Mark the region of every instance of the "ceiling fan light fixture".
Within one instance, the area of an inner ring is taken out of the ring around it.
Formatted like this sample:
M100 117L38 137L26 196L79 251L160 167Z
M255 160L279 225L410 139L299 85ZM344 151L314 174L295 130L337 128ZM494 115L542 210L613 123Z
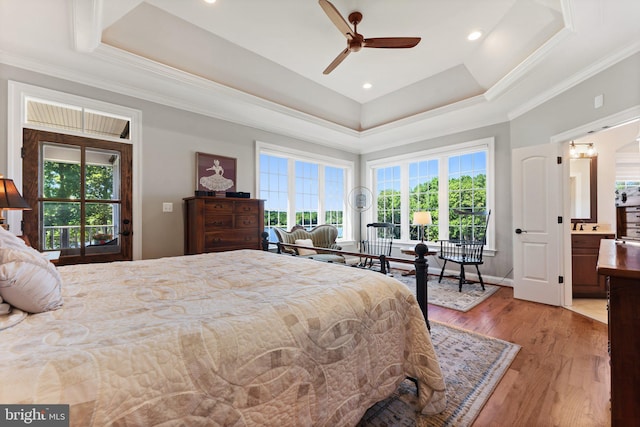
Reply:
M482 37L483 32L479 30L475 30L468 34L467 38L469 41L473 41L477 40Z
M344 18L332 3L328 0L318 0L319 4L327 16L338 30L347 38L347 46L329 65L322 73L326 75L330 73L352 52L358 52L363 48L382 48L387 49L410 48L415 47L420 41L421 37L388 37L366 38L362 35L358 33L357 27L363 18L362 13L357 11L351 12L348 16L348 20Z

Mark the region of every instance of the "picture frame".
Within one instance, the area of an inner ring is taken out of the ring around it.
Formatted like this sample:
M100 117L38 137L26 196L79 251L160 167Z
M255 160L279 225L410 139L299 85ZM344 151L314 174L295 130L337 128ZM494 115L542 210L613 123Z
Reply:
M237 160L238 159L219 155L196 152L196 191L210 193L217 195L223 195L227 192L236 192Z

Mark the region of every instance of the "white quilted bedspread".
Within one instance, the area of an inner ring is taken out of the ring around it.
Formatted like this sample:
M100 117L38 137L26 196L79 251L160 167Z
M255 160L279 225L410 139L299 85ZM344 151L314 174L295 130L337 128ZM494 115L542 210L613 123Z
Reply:
M172 425L263 426L332 426L355 425L369 406L391 394L406 376L418 379L421 411L425 413L440 412L445 405L443 378L419 306L406 286L379 273L257 251L239 251L141 261L59 267L63 280L63 309L29 316L22 323L0 332L0 403L70 404L70 421L73 426L125 425L130 426Z

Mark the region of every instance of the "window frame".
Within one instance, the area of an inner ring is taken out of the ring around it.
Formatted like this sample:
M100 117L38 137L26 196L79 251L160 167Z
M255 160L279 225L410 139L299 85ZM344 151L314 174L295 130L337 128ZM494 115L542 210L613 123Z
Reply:
M349 207L346 200L349 190L353 188L355 165L353 161L345 160L299 150L260 141L256 141L256 160L255 164L256 190L259 198L260 190L260 156L263 154L287 159L288 165L288 187L287 226L292 227L295 223L295 200L296 196L295 179L295 162L300 161L319 165L318 182L319 186L318 193L318 220L320 224L324 223L324 218L326 213L325 204L325 167L343 168L345 172L344 180L343 221L343 236L337 240L342 242L353 241L355 232L354 223L355 214Z
M486 208L495 213L495 137L489 137L451 145L417 151L401 155L366 161L365 166L365 186L373 190L373 208L366 212L366 222L374 222L377 215L376 169L394 166L400 166L401 216L401 228L398 243L408 245L415 244L419 241L409 239L410 233L409 202L410 198L409 179L409 164L437 158L439 165L438 214L439 218L438 239L444 240L448 238L449 220L448 186L449 180L448 161L449 157L458 156L483 150L487 152L486 176ZM490 222L487 232L487 242L485 247L488 255L492 255L495 250L495 238L494 215L490 215ZM434 248L438 245L434 241L429 242L424 242Z

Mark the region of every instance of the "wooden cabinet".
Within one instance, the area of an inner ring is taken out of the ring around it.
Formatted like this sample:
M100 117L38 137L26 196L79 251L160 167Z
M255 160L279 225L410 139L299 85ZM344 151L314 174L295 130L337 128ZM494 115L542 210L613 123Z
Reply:
M617 206L616 211L617 233L618 239L627 240L633 240L640 241L640 205L632 205L630 206Z
M185 254L193 254L241 249L262 249L262 239L261 235L264 230L264 201L256 199L228 198L220 198L204 196L185 198Z
M598 253L601 239L614 239L614 234L573 233L572 237L572 288L574 297L585 298L606 298L606 289L604 277L599 277L596 268L598 257Z
M640 319L640 245L636 243L623 243L619 241L603 240L600 247L598 263L598 273L606 279L609 297L608 308L609 349L611 372L611 423L612 427L638 425L640 418L640 366L637 360L640 350L640 335L637 331Z

